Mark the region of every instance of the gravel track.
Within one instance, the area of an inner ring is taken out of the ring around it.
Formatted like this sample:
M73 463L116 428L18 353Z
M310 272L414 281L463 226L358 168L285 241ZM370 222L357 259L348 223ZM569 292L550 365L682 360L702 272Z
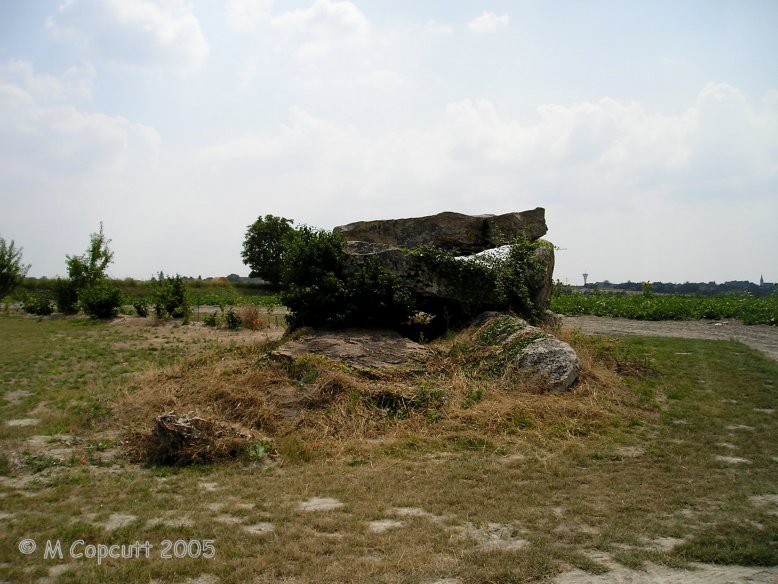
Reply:
M616 318L589 316L577 316L573 317L563 316L562 321L564 326L579 329L586 333L594 334L652 336L721 340L736 340L761 351L774 360L778 362L778 327L763 325L745 325L738 321L711 321L707 320L691 321L644 321Z

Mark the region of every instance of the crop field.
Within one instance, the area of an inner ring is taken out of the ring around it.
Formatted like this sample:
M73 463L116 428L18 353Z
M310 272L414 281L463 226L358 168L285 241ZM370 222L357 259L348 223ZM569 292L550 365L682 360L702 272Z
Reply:
M551 310L557 313L570 316L585 315L618 317L641 320L739 319L746 324L755 324L778 325L778 295L759 297L743 295L709 296L691 296L666 294L619 294L594 293L590 294L565 294L552 297Z
M637 583L642 574L653 574L651 582L765 582L778 580L778 363L737 342L637 337L615 340L564 329L557 334L573 345L582 360L583 376L572 392L550 396L505 376L480 377L468 366L466 345L453 336L427 345L434 357L427 368L390 375L366 374L322 360L296 361L284 368L267 357L284 331L277 326L241 331L126 316L107 322L88 319L2 315L0 325L0 581L18 583L125 583L217 584L259 582L387 582L445 584L537 582L584 584L599 574ZM156 417L173 410L238 422L262 438L239 456L219 463L173 467L131 462L131 437L152 428ZM303 416L273 425L260 415L259 387L273 388L284 380L305 395L330 396L310 405ZM400 408L376 400L401 386L413 394ZM111 546L123 546L128 557L97 557Z

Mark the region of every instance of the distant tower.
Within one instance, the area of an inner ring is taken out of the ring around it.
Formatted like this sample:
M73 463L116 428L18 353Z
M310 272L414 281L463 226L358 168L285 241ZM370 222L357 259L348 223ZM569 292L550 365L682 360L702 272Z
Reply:
M760 287L764 285L764 281L763 276L760 276L760 284L759 282Z
M588 277L590 275L587 273L582 273L584 281L584 286L586 286Z

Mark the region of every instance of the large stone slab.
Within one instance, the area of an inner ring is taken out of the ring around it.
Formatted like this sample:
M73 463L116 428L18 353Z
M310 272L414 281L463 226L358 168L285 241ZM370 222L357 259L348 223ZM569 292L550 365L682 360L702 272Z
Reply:
M518 234L523 233L531 240L540 239L547 231L544 208L537 208L532 210L496 215L469 215L452 212L444 212L436 215L412 218L366 221L357 222L334 228L334 232L339 233L345 237L347 241L359 241L408 248L414 248L424 246L435 246L458 255L469 255L510 243Z
M271 353L271 358L282 361L290 361L307 354L317 354L358 366L379 369L385 369L412 363L422 362L431 356L430 349L403 337L394 331L385 330L347 329L342 331L314 331L297 339L289 341Z

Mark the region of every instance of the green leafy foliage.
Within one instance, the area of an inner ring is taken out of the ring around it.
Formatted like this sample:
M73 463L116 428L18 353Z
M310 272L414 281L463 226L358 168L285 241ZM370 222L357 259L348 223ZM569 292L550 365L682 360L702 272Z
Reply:
M253 224L248 227L244 241L242 255L245 264L251 268L251 277L260 276L276 286L280 283L282 275L282 258L286 240L294 230L292 226L293 221L285 218L267 214L263 217L259 217Z
M30 266L22 265L22 248L17 248L13 240L8 243L0 236L0 299L12 292L15 288L21 284Z
M766 297L756 297L746 294L742 295L708 296L690 296L671 294L607 294L597 292L586 294L570 294L553 296L551 302L551 309L555 312L569 316L584 315L619 317L640 320L738 319L747 324L759 324L778 325L778 294L774 293Z
M153 296L155 315L159 318L188 318L191 312L190 304L187 291L182 278L180 275L172 276L166 276L161 271L155 281L155 288Z
M54 285L54 294L57 310L65 314L74 314L78 312L79 308L78 295L78 291L73 280L57 278Z
M325 231L303 226L286 242L281 278L283 289L281 296L282 303L289 308L288 323L292 329L307 326L323 326L327 324L336 324L344 320L345 310L344 301L345 297L344 274L345 241L341 236Z
M287 238L283 255L281 300L290 310L287 320L292 328L307 326L342 328L352 326L372 326L390 328L417 336L429 332L433 337L446 331L450 317L453 321L468 321L484 310L511 310L532 321L538 320L542 307L538 305L538 294L543 284L543 265L538 256L540 243L518 237L504 256L462 259L438 248L429 247L406 251L420 264L423 273L425 263L432 272L445 279L445 285L462 292L460 298L429 298L415 293L395 276L387 272L377 260L369 259L357 267L346 261L345 240L338 234L303 226ZM421 324L414 316L424 314L426 323Z
M119 289L109 279L105 278L88 285L78 291L79 303L86 314L91 317L100 319L111 318L117 315L122 302L122 295Z
M231 330L236 330L240 328L242 323L241 317L235 312L233 308L228 309L224 315L226 327Z
M345 241L340 235L304 226L288 239L285 250L283 268L283 289L281 300L290 310L287 320L293 329L304 326L341 328L351 326L383 326L394 328L404 325L413 313L413 298L409 291L392 275L383 270L377 262L368 262L353 273L348 273L344 268L345 250Z
M386 272L377 261L368 261L363 267L345 279L345 312L342 325L347 326L372 326L393 328L408 322L414 312L414 300L412 295L400 282L396 277Z
M26 295L22 303L22 307L25 312L36 315L43 316L52 314L54 308L52 300L50 296L47 292L37 292Z
M136 298L133 302L133 307L135 310L138 317L147 317L148 315L149 302L145 298L139 297L141 298Z
M408 251L413 255L420 258L437 273L443 275L453 288L464 291L458 305L451 307L461 313L452 315L466 322L485 309L508 311L513 311L531 322L538 322L543 308L536 300L543 285L543 265L539 256L543 242L532 241L520 235L513 240L506 255L485 255L461 259L446 251L431 246ZM422 309L431 312L439 312L435 307L423 306Z
M108 247L110 240L105 237L102 223L100 223L99 231L90 235L90 242L85 254L80 256L66 256L66 263L68 274L76 289L80 290L92 284L98 283L106 277L105 271L113 259L113 253Z
M70 281L59 281L56 286L57 302L62 311L67 313L76 311L76 305L73 300L74 292L79 305L91 318L109 318L116 315L122 303L122 295L118 287L107 278L106 269L113 259L113 253L109 247L110 240L104 235L102 222L99 231L90 235L90 242L85 254L78 256L66 256L66 264Z
M537 296L543 284L543 267L539 254L544 243L539 241L531 241L525 237L519 236L511 243L508 253L505 257L497 259L492 266L496 279L496 289L498 297L509 309L524 316L532 321L537 321L540 317L543 307L538 304Z
M216 328L219 324L220 320L219 315L215 312L209 312L204 315L202 321L206 326L210 326Z

